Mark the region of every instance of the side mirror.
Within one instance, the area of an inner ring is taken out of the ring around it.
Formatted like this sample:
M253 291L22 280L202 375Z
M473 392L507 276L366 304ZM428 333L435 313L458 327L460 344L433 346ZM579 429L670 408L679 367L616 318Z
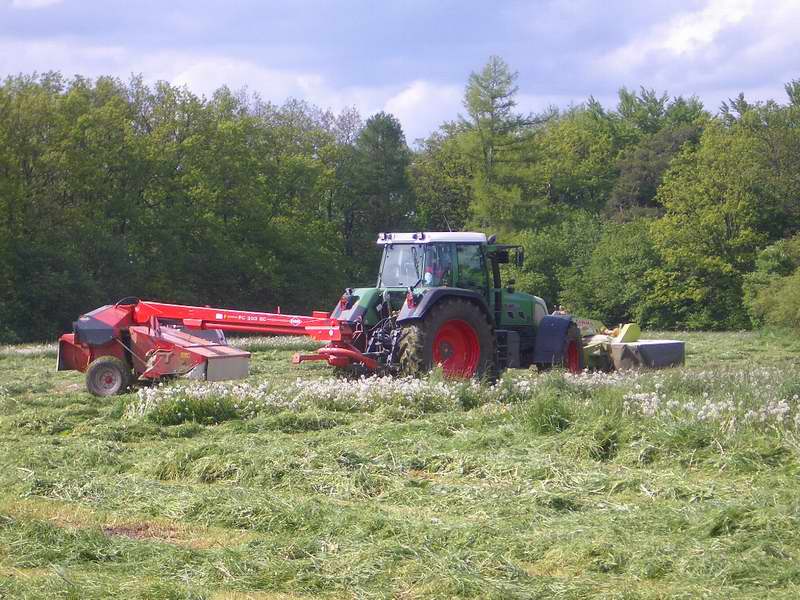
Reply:
M519 248L516 253L515 256L515 266L518 267L522 267L524 263L524 250L523 248Z

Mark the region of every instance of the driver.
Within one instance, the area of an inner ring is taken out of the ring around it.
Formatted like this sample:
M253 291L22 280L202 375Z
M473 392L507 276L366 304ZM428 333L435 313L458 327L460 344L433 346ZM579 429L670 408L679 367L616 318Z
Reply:
M433 245L426 247L425 258L425 266L423 278L425 285L434 287L439 286L448 286L452 270L452 265L449 250Z

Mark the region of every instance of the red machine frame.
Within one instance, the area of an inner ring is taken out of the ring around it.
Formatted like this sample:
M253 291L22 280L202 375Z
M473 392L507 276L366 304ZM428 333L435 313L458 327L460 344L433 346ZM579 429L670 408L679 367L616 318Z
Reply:
M378 363L358 350L352 343L354 333L350 324L331 318L328 312L314 311L311 316L274 313L181 305L133 299L125 299L113 305L104 306L82 316L74 323L74 332L62 335L59 341L58 369L86 372L94 360L106 356L114 357L130 366L135 377L141 380L152 380L171 375L186 375L201 366L200 378L211 380L237 378L246 375L249 353L230 347L220 339L202 333L211 330L245 333L309 336L328 344L313 354L296 354L292 360L295 364L311 360L324 360L332 365L342 367L357 363L371 369L378 369Z

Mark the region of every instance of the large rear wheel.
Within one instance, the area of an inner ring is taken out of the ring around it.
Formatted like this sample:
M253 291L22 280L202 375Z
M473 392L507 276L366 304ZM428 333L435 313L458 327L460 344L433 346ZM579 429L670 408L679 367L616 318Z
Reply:
M495 363L496 345L494 330L486 315L475 303L459 298L448 298L441 301L421 320L404 325L400 345L400 369L402 374L418 376L429 371L440 364L445 376L456 378L494 377L496 367Z

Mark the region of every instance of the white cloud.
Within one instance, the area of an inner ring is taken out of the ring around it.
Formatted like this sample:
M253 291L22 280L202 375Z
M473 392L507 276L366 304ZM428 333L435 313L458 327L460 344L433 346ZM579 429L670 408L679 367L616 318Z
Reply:
M396 116L404 126L407 139L410 143L419 138L425 137L445 121L454 119L461 107L461 100L463 93L460 87L449 85L437 85L428 81L416 80L388 99L384 104L384 110Z
M726 28L741 22L752 13L754 6L754 0L712 0L702 11L676 16L653 42L655 45L676 54L690 54L699 51L713 43L717 35Z
M14 8L24 10L33 10L50 6L63 2L63 0L11 0L11 7Z
M224 57L171 56L169 60L159 58L137 68L146 74L151 73L160 65L169 64L170 68L159 77L178 85L184 85L196 92L209 94L224 84L234 89L245 87L260 94L262 98L279 103L290 97L304 99L324 109L340 110L347 107L356 106L364 117L384 109L400 120L409 143L426 136L446 120L454 118L460 109L462 90L456 86L435 84L425 80L416 80L404 85L380 86L334 86L319 74L287 71L262 67L252 62Z
M245 87L258 92L268 99L277 99L301 95L305 97L308 92L320 84L318 77L314 75L293 73L261 67L250 62L224 57L195 57L178 55L172 56L167 68L162 67L162 77L177 85L185 85L196 92L209 94L224 85L234 89ZM158 63L162 62L160 58L146 60L148 64L142 66L158 68ZM154 69L148 67L147 72L152 73Z
M88 76L94 76L102 74L119 74L119 68L129 57L127 50L120 46L84 45L69 39L20 40L12 38L0 38L0 74L29 73L35 71L41 72L60 69L66 76L77 73Z
M671 94L699 95L711 111L717 109L721 101L743 92L751 100L784 99L783 83L798 76L797 66L800 55L800 40L795 32L800 8L797 0L773 0L767 4L759 4L751 0L708 0L704 7L695 11L684 11L652 27L625 44L591 62L592 75L596 81L608 81L621 85L653 87L658 90L668 90Z
M280 57L291 53L293 65L303 59L276 41L278 55L267 42L226 46L222 43L182 44L179 36L169 43L145 45L131 32L120 31L113 36L73 35L43 35L37 25L26 37L0 36L0 75L59 70L67 76L79 74L89 77L112 74L126 80L132 73L141 73L147 81L166 80L207 96L223 84L235 89L246 87L270 102L281 103L290 97L304 99L324 109L338 110L355 106L365 118L382 109L399 117L410 144L462 113L463 83L435 80L420 57L404 49L405 75L392 77L391 69L372 77L383 82L368 85L333 79L335 71L348 78L359 72L359 64L346 73L330 60L313 63L319 66L283 67ZM518 98L519 112L540 111L552 104L563 107L584 101L591 93L605 104L614 102L614 90L622 85L652 87L675 94L698 94L713 111L719 101L742 91L752 99L783 98L782 83L799 76L800 40L796 34L800 0L772 0L766 8L752 0L706 0L701 8L676 10L648 29L626 24L625 29L638 33L605 55L589 58L579 42L575 47L581 52L559 54L557 47L547 47L537 54L542 59L520 69L523 91ZM186 16L179 11L160 16L169 32L184 31L192 41L204 33L214 14ZM0 0L0 6L19 8L41 8L64 0ZM451 76L466 78L466 71L454 61ZM536 40L525 41L524 52L535 55ZM312 57L318 49L309 41L308 54ZM441 53L460 51L441 47ZM508 57L510 64L518 62L513 55Z
M325 109L340 110L346 107L356 106L365 116L381 109L395 87L334 86L318 73L300 72L263 67L250 61L222 56L198 56L172 52L168 56L162 55L150 57L135 64L134 71L143 73L147 79L165 79L177 85L185 85L194 92L208 95L223 85L236 89L245 87L249 90L258 93L262 98L279 104L289 98L303 99Z
M676 58L691 58L708 51L712 47L717 36L726 29L741 22L753 12L755 0L710 0L703 10L681 13L674 16L665 23L658 24L630 42L614 50L600 60L601 65L612 71L631 71L641 67L653 59L655 55Z

